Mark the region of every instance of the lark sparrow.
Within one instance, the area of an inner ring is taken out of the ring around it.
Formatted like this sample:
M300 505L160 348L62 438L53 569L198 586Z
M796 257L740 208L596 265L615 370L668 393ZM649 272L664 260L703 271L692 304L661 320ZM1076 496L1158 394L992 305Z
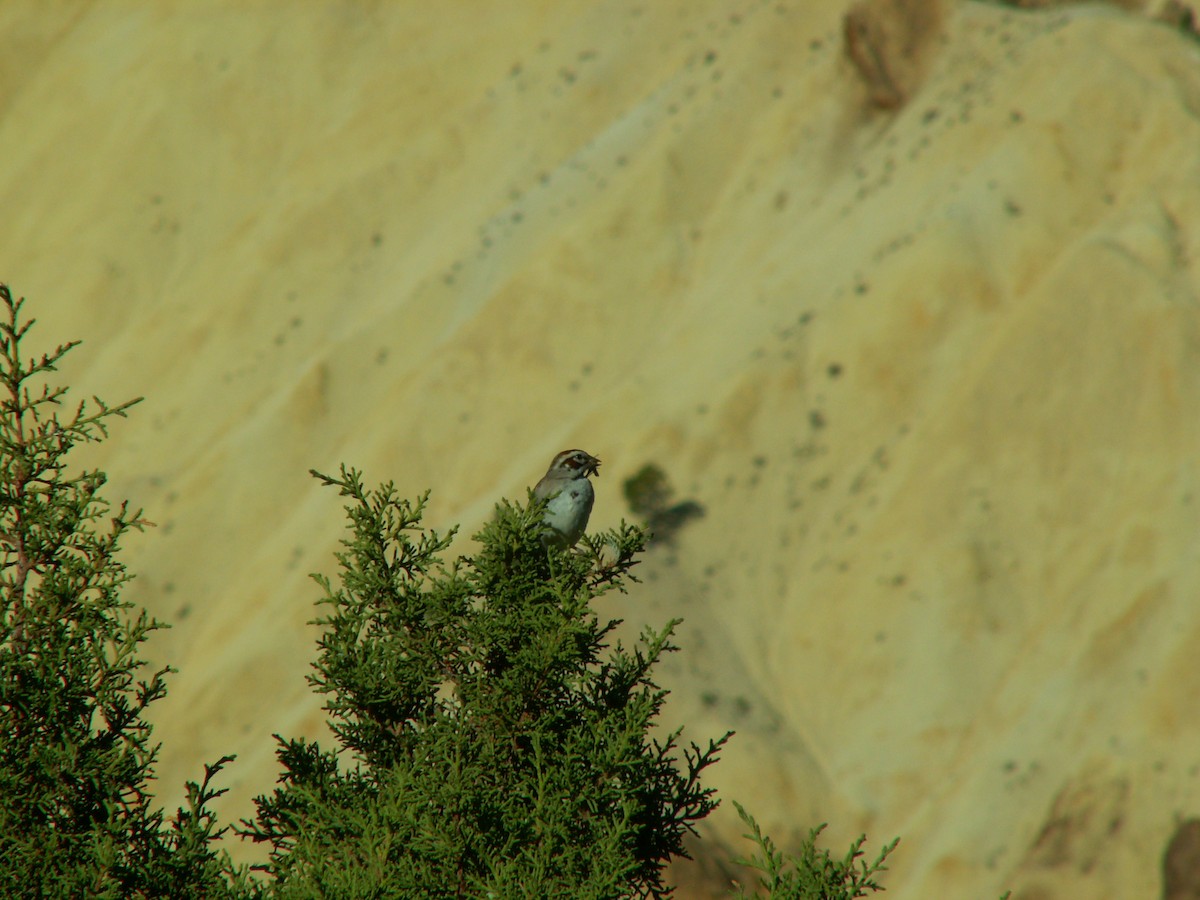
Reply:
M600 460L579 449L561 451L553 459L547 472L532 490L536 498L548 500L543 521L548 527L542 540L547 546L572 547L584 533L594 503L594 491L588 475L598 475Z

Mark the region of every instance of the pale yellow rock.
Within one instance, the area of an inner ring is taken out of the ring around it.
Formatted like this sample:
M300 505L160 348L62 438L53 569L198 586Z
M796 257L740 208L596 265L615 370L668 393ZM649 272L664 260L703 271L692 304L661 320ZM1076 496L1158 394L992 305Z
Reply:
M306 474L349 461L410 496L432 487L431 523L472 533L500 496L521 497L556 450L585 445L604 460L593 524L605 528L626 515L620 481L651 460L708 513L646 562L647 583L609 608L635 625L686 617L664 680L675 692L667 716L696 740L738 729L710 783L747 806L781 843L823 820L834 852L865 829L871 850L901 834L885 884L893 897L1154 897L1162 853L1178 822L1199 811L1200 425L1200 45L1181 32L1116 9L1087 6L1025 12L971 2L949 8L909 95L895 111L872 110L841 44L844 4L805 2L162 3L4 4L0 98L0 277L31 300L41 342L85 338L63 373L80 396L148 398L90 458L160 527L130 542L131 598L176 625L150 648L181 670L156 710L161 800L171 808L203 762L233 751L222 816L244 817L277 775L270 734L322 736L322 713L303 681L313 652L311 571L330 571L341 524L337 497ZM742 831L727 803L706 829L712 847Z

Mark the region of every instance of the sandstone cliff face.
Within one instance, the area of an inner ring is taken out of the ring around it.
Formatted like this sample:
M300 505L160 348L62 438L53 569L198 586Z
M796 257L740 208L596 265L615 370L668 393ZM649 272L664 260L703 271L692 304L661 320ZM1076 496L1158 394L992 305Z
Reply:
M830 839L903 837L886 883L892 896L1153 897L1167 840L1200 806L1200 472L1200 45L1180 31L1115 8L1013 9L972 3L921 10L934 36L890 20L912 4L864 4L854 9L882 37L880 64L901 89L886 104L842 3L613 3L290 4L6 5L0 19L7 54L0 72L0 276L32 302L43 342L85 338L66 375L79 393L148 399L93 458L160 527L135 540L129 597L176 624L152 649L181 670L158 714L163 802L206 760L238 752L224 813L234 819L275 779L271 732L321 734L322 715L303 681L312 652L310 571L330 570L340 524L337 502L305 474L346 460L411 495L432 486L434 523L472 531L500 496L520 497L559 448L582 445L605 460L593 522L605 527L626 514L620 480L652 461L705 513L647 559L645 588L612 608L632 623L687 618L666 683L676 692L669 716L696 738L739 730L712 783L748 806L779 839L828 819ZM741 830L728 804L712 819L710 837L733 840Z

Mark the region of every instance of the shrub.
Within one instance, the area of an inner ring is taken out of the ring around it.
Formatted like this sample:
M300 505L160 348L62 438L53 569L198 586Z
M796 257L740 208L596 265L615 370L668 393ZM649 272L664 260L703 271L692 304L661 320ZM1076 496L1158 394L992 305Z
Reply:
M147 523L124 503L114 511L100 494L106 477L98 471L70 472L67 458L77 444L105 439L109 420L124 416L137 399L111 408L96 398L62 415L66 388L48 386L43 380L78 341L26 362L21 344L34 321L21 319L22 300L14 300L8 287L0 284L0 566L0 861L0 895L67 897L220 897L251 890L248 882L213 845L221 833L207 804L218 794L211 781L230 758L207 767L202 781L186 785L186 805L167 821L147 791L158 749L143 714L151 703L165 695L166 667L141 679L140 646L160 624L119 597L129 577L118 558L122 537Z
M652 668L671 645L672 622L626 647L612 638L619 621L599 618L592 605L610 590L622 590L646 537L632 526L581 541L579 551L546 550L540 539L543 504L532 499L525 507L504 502L478 536L479 552L445 567L440 560L453 535L440 535L421 526L426 496L413 503L398 499L391 484L367 491L357 470L343 468L338 478L313 473L346 497L351 534L339 555L339 585L318 576L324 594L318 659L310 682L324 695L337 748L280 737L281 785L272 795L259 797L256 821L244 823L246 835L272 844L270 870L280 896L579 897L661 897L670 892L662 877L666 861L683 854L682 837L716 805L700 778L727 738L678 751L678 732L656 739L651 728L667 693L652 682Z

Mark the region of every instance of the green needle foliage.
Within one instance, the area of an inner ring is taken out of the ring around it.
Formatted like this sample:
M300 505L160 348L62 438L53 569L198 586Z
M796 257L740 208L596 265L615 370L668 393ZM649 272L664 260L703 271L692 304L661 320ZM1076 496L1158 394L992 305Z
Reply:
M887 869L884 862L899 843L899 837L883 847L875 861L869 864L863 859L862 847L866 840L864 835L852 843L845 856L841 860L831 857L827 850L817 850L816 842L825 825L812 829L796 853L784 855L741 805L734 801L739 817L752 830L744 836L756 845L757 851L752 857L734 860L738 864L757 870L757 893L751 895L740 889L737 897L765 896L775 900L853 900L884 889L874 879L875 875Z
M547 897L604 898L668 896L663 870L670 858L685 855L681 839L717 805L699 775L714 762L728 735L704 748L678 746L679 732L656 739L649 732L667 694L650 680L652 668L671 645L673 622L626 648L610 639L619 621L598 619L593 602L610 590L622 590L646 536L630 526L584 541L576 551L546 550L541 541L542 504L499 504L495 518L476 536L480 551L445 568L439 557L452 540L420 526L427 495L413 503L397 498L392 484L367 491L359 472L343 467L339 478L313 474L346 497L351 534L339 555L339 585L316 575L324 593L319 654L310 683L324 695L338 749L280 737L281 787L257 800L257 820L243 822L245 835L270 843L274 890L283 897Z
M0 284L0 861L0 895L7 897L222 897L249 884L211 844L221 835L207 804L217 795L210 783L228 757L207 768L202 782L187 784L186 806L167 822L148 792L157 750L143 715L147 707L165 694L165 668L139 680L139 646L160 624L119 597L129 577L117 556L123 536L147 524L124 503L114 511L100 495L106 477L98 471L69 472L67 457L75 445L105 439L110 418L123 417L136 400L111 408L96 398L62 414L66 388L48 386L43 379L78 342L69 343L42 357L25 360L20 346L34 321L21 319L22 300L14 300L8 287Z

